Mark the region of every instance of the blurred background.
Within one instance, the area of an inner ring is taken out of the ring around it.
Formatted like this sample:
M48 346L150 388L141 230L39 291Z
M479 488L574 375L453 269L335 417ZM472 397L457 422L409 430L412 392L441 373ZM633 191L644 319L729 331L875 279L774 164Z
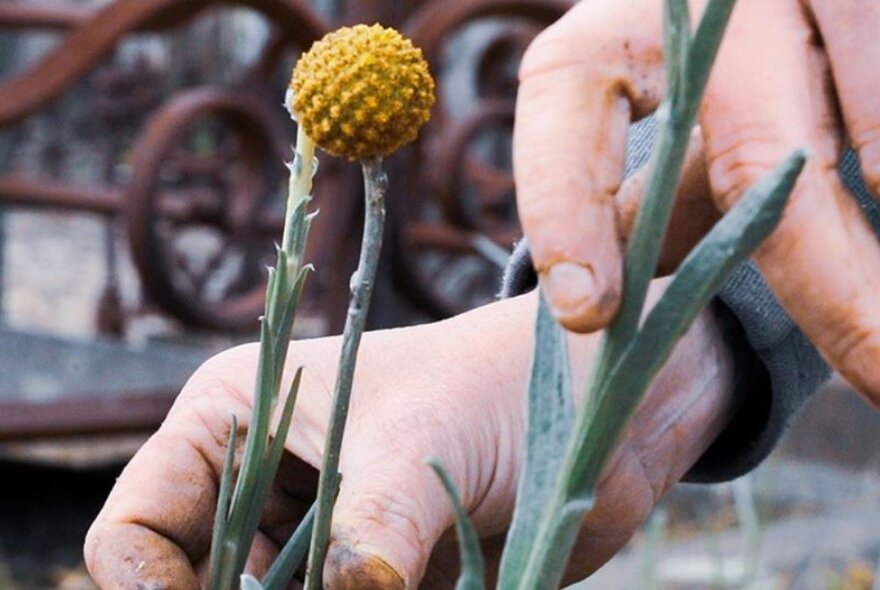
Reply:
M519 235L509 157L517 63L533 36L564 13L570 0L0 0L0 483L0 589L93 588L80 562L81 539L123 464L158 425L187 376L208 356L237 342L255 339L267 265L272 263L282 221L284 188L293 128L281 104L292 64L301 50L338 24L379 21L402 29L423 49L439 82L439 104L417 144L391 157L388 231L370 325L384 327L436 320L492 300L507 253ZM880 552L880 532L874 524L880 505L880 420L843 382L833 381L808 407L785 442L755 474L729 485L676 487L628 549L583 588L872 588ZM359 242L361 194L359 169L348 162L322 156L314 194L320 213L313 228L308 258L316 263L295 329L300 338L340 331Z

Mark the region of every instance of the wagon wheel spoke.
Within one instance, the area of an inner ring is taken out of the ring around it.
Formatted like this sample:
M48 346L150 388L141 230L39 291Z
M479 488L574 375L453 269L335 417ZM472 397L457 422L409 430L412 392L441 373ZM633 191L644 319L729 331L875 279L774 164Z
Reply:
M194 187L163 191L157 198L157 209L160 216L174 225L207 224L215 224L222 219L223 206L220 196L213 191L205 187Z
M471 154L464 161L464 172L474 187L478 196L481 208L491 211L508 208L512 203L515 187L514 181L511 171L498 167L475 155Z
M512 245L521 234L517 229L509 228L498 228L486 233L464 230L447 224L421 221L408 224L405 232L407 243L416 248L442 250L452 253L475 253L495 265L503 266L506 262Z

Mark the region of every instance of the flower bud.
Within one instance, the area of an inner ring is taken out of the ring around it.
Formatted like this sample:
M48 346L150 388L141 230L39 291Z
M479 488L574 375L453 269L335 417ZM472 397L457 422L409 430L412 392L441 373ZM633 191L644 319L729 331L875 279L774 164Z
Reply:
M430 117L430 110L435 101L435 85L421 51L395 30L377 24L340 28L318 41L298 61L291 80L288 107L308 135L328 153L353 159L361 159L387 155L415 139L419 129Z

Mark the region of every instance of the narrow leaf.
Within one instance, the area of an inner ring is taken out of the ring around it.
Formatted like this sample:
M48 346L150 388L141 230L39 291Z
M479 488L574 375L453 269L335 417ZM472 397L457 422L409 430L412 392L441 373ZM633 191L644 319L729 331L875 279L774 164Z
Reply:
M313 270L310 265L299 269L298 273L283 305L280 309L277 328L274 337L275 346L274 357L278 360L275 377L276 382L280 382L289 345L299 300L306 280Z
M252 539L259 525L265 503L275 478L284 449L301 380L303 368L299 367L295 375L288 394L274 439L261 466L259 474L254 480L250 511L246 515L244 520L243 529L248 538Z
M641 399L649 384L668 358L677 342L690 326L697 315L723 284L732 271L748 257L774 229L780 220L791 191L805 163L805 155L799 151L792 155L775 171L754 185L738 203L711 230L684 261L659 301L649 314L642 328L607 378L596 413L579 444L576 464L571 476L569 498L586 498L592 495L605 462L617 443L620 433Z
M287 263L287 255L283 250L277 249L276 268L269 268L269 281L267 287L267 296L265 306L265 316L270 326L270 332L275 332L278 319L276 316L279 309L279 301L284 300L288 291L289 271Z
M738 204L726 214L682 263L660 301L649 314L628 355L630 362L639 362L639 366L655 371L660 369L665 360L662 350L671 351L677 341L687 330L699 312L718 291L732 271L744 261L766 239L779 223L790 194L806 160L803 151L797 151L786 159L777 169L750 188ZM647 358L653 359L650 364L643 364Z
M274 437L265 466L265 470L271 472L273 480L281 459L290 428L293 413L301 382L303 368L301 365L297 369L288 392Z
M232 413L229 440L219 487L210 554L209 565L209 588L217 587L219 580L222 551L223 544L225 540L228 522L230 494L232 485L234 466L235 449L237 441L237 417Z
M439 478L447 493L453 508L460 551L461 568L455 590L485 590L485 570L479 538L466 512L461 504L459 495L454 483L438 459L431 458L427 461Z
M287 223L290 228L290 253L298 253L298 256L293 257L289 260L289 264L298 266L302 264L301 256L305 251L305 247L311 223L314 216L308 212L307 207L311 200L311 197L307 197L297 205L288 218Z
M498 585L498 589L515 588L522 576L538 532L557 484L561 464L570 438L573 410L571 395L571 382L565 333L553 317L542 294L537 313L534 353L527 399L527 432L525 462L518 485L516 506L503 553Z
M602 344L596 369L599 378L594 382L599 389L603 386L604 377L614 366L638 328L649 283L655 273L674 200L680 182L681 170L690 136L705 89L711 67L714 61L729 19L735 0L710 0L691 43L685 75L686 99L679 104L672 93L657 111L659 132L649 165L652 169L646 186L642 205L637 214L635 226L625 254L623 296L620 310L608 330ZM597 391L592 391L588 399L598 399Z
M244 456L263 456L267 443L269 431L272 407L277 396L277 389L272 389L276 367L269 324L264 316L261 325L261 344L258 362L253 413L246 440ZM240 506L238 498L250 488L257 477L261 468L260 464L255 462L243 463L240 474L234 490L232 503L234 507L230 520L235 521L239 511L234 508Z
M275 320L269 316L275 308L279 295L279 283L276 279L278 274L277 267L275 268L270 267L268 270L267 291L264 312L264 317L268 317L271 326ZM279 249L278 254L280 259L281 252Z
M585 515L592 507L592 500L586 501L572 501L566 502L553 512L553 521L547 523L541 533L542 542L536 547L536 551L517 586L517 590L544 590L548 588L559 588L573 547Z
M664 0L664 54L666 65L668 92L677 106L686 100L687 87L685 74L688 63L688 55L691 41L690 22L688 0Z
M288 540L262 580L263 587L267 590L285 590L289 585L296 571L302 563L308 549L313 528L316 509L316 504L313 504L292 535Z
M689 51L687 72L688 78L687 85L698 90L701 94L708 80L710 72L737 0L710 0L705 9L699 25L694 35L690 53Z

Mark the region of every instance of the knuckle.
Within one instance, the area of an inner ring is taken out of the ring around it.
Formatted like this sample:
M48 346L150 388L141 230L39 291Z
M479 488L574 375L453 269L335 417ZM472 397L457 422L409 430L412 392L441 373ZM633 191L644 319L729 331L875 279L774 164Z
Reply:
M831 144L804 144L798 145L779 139L769 130L740 133L724 144L707 153L707 163L710 181L716 205L724 211L729 210L755 182L775 170L778 165L796 149L810 146L812 153L809 165L810 174L831 175L836 168L835 160L831 154L836 153Z
M789 151L775 138L762 133L740 135L718 150L708 154L707 161L710 179L717 204L722 210L727 210L734 205L746 190L760 178L772 171L774 162L778 161Z
M574 71L581 77L607 79L615 83L619 82L623 77L627 60L623 59L624 49L627 45L626 40L617 31L600 29L596 25L586 32L579 19L564 18L537 35L526 50L521 60L519 72L521 81L542 78L546 75L568 75Z
M230 411L234 409L239 421L246 421L253 402L251 393L242 390L236 376L253 374L254 366L248 363L249 356L248 349L253 345L240 345L221 352L203 362L193 373L187 381L169 412L169 418L181 413L188 415L197 412L204 416L213 415L228 421Z
M549 27L538 34L530 44L524 53L520 65L519 74L522 81L549 71L557 71L573 64L571 56L571 43L566 33L557 24Z
M398 538L399 542L405 546L415 554L426 555L430 550L431 541L430 536L421 518L419 518L420 510L409 495L395 491L400 489L399 483L396 487L385 489L375 489L360 496L354 516L358 521L371 523L386 530Z
M520 93L525 92L527 99L530 93L553 96L555 85L576 83L584 89L594 89L594 94L604 96L625 96L633 99L644 94L633 87L628 65L617 59L615 54L601 48L583 48L578 46L578 42L565 33L536 38L523 55L519 71Z

